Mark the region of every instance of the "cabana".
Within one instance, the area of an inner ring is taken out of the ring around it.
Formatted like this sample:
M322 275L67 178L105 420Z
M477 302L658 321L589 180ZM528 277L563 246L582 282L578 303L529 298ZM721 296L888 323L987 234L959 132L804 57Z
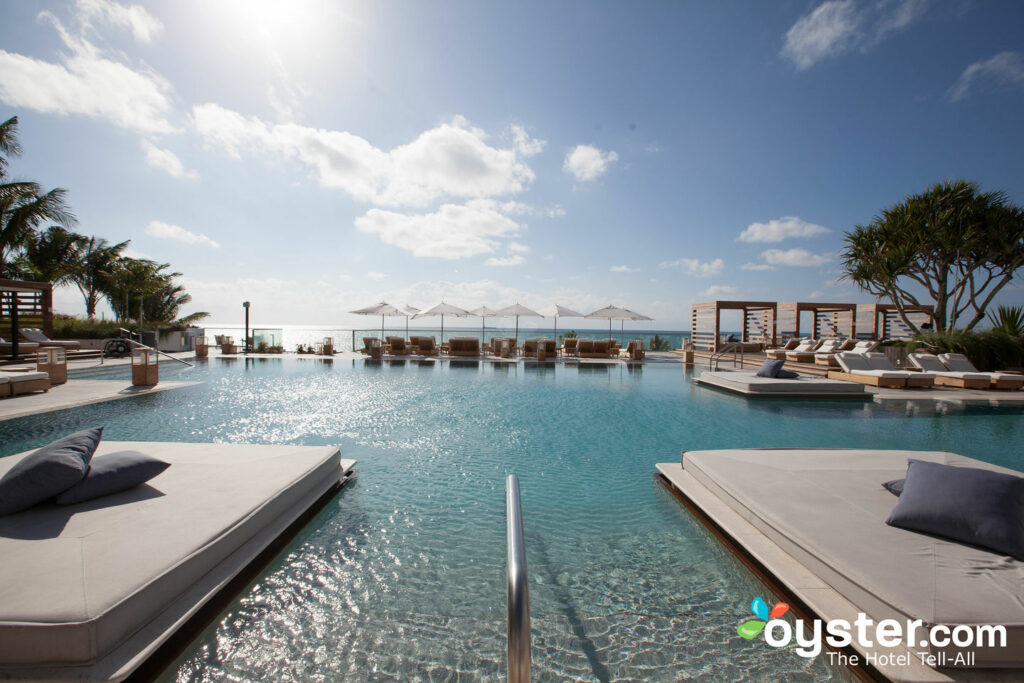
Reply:
M0 279L0 327L10 332L10 357L15 360L18 355L20 328L39 328L48 337L53 337L52 288L52 284L8 279ZM26 344L26 349L39 347L38 345Z
M802 314L811 313L811 327L803 331L805 335L818 339L827 337L840 338L850 338L855 335L857 304L806 302L795 302L791 303L780 303L777 307L777 332L780 339L801 336L801 322Z
M691 313L691 341L695 347L704 350L716 351L720 350L721 314L722 310L740 310L743 316L742 335L742 342L774 342L776 335L777 304L773 302L729 301L716 301L694 304Z
M900 318L897 306L890 304L875 303L858 305L856 313L856 336L860 338L881 339L908 339L913 336L912 332ZM933 315L934 307L930 305L904 306L907 317L920 329L922 325L933 326Z

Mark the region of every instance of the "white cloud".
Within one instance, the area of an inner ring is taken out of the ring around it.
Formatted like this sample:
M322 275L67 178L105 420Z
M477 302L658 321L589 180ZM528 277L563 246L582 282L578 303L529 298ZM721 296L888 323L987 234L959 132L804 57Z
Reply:
M700 294L704 297L717 298L721 296L729 296L733 295L737 292L737 288L733 286L719 285L713 285Z
M522 254L529 253L530 247L524 244L516 242L510 242L507 246L508 250L515 253L520 253Z
M125 6L109 0L78 0L76 4L80 21L85 25L91 25L94 19L104 20L108 23L131 31L136 41L147 44L152 42L153 37L161 31L163 27L161 22L139 5L133 5Z
M544 208L540 207L536 207L525 203L511 200L503 202L493 202L492 206L497 210L508 215L520 215L537 216L551 218L558 218L563 217L567 214L561 205L556 205ZM479 199L475 202L491 201L489 200Z
M684 267L688 274L699 277L706 277L719 275L722 271L724 267L724 262L721 258L717 258L710 262L701 262L697 259L685 258L681 258L673 261L665 261L660 264L660 268Z
M374 271L370 271L365 274L366 279L377 281L385 279L388 277L388 274Z
M766 264L746 263L741 266L741 270L752 271L769 271L776 270L774 266Z
M800 18L786 33L781 55L793 62L798 70L805 70L819 62L854 49L866 52L892 34L905 28L922 16L930 4L930 0L878 0L858 3L853 0L828 0Z
M502 267L507 266L514 266L522 264L525 260L523 256L518 255L507 257L490 257L485 261L485 265Z
M579 181L592 181L605 174L618 159L617 153L613 151L603 151L591 145L578 145L569 152L565 158L563 165L563 170L572 175Z
M1014 86L1024 86L1024 53L1007 51L997 54L988 60L976 62L969 65L963 72L956 83L947 91L946 96L951 101L958 101L964 99L972 89L982 84L999 87Z
M158 147L148 139L143 139L140 144L145 153L147 163L155 168L162 170L174 177L193 179L198 179L198 173L193 170L186 170L182 162L172 151Z
M194 233L178 226L159 221L151 221L145 232L147 235L161 239L168 239L182 242L191 245L203 245L218 249L220 244L203 234Z
M52 22L68 52L61 55L59 64L0 50L0 100L8 106L61 115L77 114L109 120L119 126L147 134L172 132L173 128L166 117L172 106L168 97L170 86L166 80L148 68L132 66L104 57L101 50L83 38L72 36L52 14L45 12L40 15Z
M805 249L797 248L787 250L771 249L762 253L761 257L767 264L774 265L801 267L820 267L830 262L832 257L828 254L815 254Z
M421 207L441 197L492 197L522 192L534 179L534 173L519 157L514 149L501 149L488 145L484 131L472 126L461 116L421 134L416 140L388 151L381 150L359 136L346 132L311 128L292 123L269 124L256 117L249 118L215 104L193 106L193 123L207 145L221 148L236 159L243 153L261 153L272 159L283 158L295 159L309 170L322 187L340 189L358 200L385 206L408 205Z
M499 239L516 237L522 228L519 224L496 211L485 203L470 202L465 205L444 204L433 214L403 214L374 208L355 220L355 227L362 232L377 234L383 242L393 245L411 252L416 256L450 259L464 258L482 254L494 253L500 244Z
M510 128L514 148L518 153L524 157L532 157L542 152L546 145L546 141L541 139L531 138L527 131L523 126L513 124Z
M827 233L828 229L822 226L807 222L794 215L771 220L766 223L751 223L738 237L736 241L761 243L766 242L779 242L789 238L808 238Z
M624 265L617 265L609 267L610 272L617 273L632 273L639 272L640 268L634 268Z

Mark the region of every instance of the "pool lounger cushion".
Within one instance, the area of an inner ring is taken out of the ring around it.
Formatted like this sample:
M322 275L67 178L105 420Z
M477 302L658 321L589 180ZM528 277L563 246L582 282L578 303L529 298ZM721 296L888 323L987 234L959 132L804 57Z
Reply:
M819 578L874 619L922 619L925 625L989 624L1006 626L1006 648L974 648L976 667L1024 667L1024 602L1020 599L1024 579L1024 562L993 552L886 525L895 498L878 483L902 477L910 459L977 468L1014 475L1019 473L951 453L904 451L786 449L689 451L683 457L683 468L711 492ZM952 644L943 651L951 662L957 651Z
M55 441L27 455L5 470L0 481L0 516L10 515L30 508L38 504L51 499L79 483L87 475L91 460L101 440L103 427L97 427L76 432Z
M886 521L888 525L930 534L974 545L1024 560L1024 478L977 468L951 466L911 459L902 493L896 506Z
M862 384L797 374L797 377L790 379L779 377L759 377L752 371L705 371L698 378L699 383L724 389L751 396L782 396L786 395L801 396L859 396L867 398L871 396Z
M351 468L351 461L341 461L338 448L225 444L103 442L95 457L127 449L143 451L172 465L144 486L72 506L44 505L0 519L0 640L0 678L86 678L100 680L122 680L180 625L322 495L336 486L343 470ZM0 475L15 465L23 456L0 457Z
M106 454L92 460L86 475L82 480L56 497L55 502L59 505L66 505L83 502L104 496L115 494L143 484L163 472L170 464L164 461L139 452L129 450Z

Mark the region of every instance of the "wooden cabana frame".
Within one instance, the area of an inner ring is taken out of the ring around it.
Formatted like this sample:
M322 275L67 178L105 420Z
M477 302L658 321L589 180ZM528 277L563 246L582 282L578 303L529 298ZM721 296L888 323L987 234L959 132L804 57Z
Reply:
M893 304L874 303L857 305L856 322L856 336L865 339L908 339L913 336L912 332L900 318L897 306ZM904 310L907 316L919 329L924 325L932 326L934 322L934 307L929 304L919 306L904 306Z
M11 349L11 357L16 359L21 328L40 328L47 337L53 336L52 288L52 284L8 279L0 279L0 327L3 331L0 336L10 337Z
M776 302L754 301L716 301L693 304L691 312L691 342L696 349L715 351L720 350L721 315L722 310L740 310L743 316L742 335L742 342L757 342L774 343L776 336Z
M791 303L779 303L777 309L777 329L780 340L792 337L801 337L801 318L803 313L810 312L812 317L810 329L803 331L817 339L828 337L835 338L850 338L856 336L858 304L808 302L795 302Z

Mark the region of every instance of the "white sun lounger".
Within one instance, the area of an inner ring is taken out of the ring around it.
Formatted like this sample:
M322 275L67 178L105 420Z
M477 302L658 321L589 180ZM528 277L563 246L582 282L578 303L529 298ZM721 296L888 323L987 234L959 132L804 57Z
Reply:
M937 356L947 368L953 371L978 373L986 376L990 379L992 388L1018 390L1024 387L1024 375L1001 372L979 372L965 355L957 353L947 353Z
M804 341L798 338L791 338L783 346L770 349L766 349L765 354L768 359L775 359L777 360L784 359L786 352L796 349L798 345Z
M45 372L29 371L31 372L0 372L0 377L3 377L9 388L5 391L0 389L0 396L14 396L39 391L47 392L51 386L49 375Z
M906 374L907 378L907 387L914 387L929 388L934 386L935 382L935 376L925 372L914 372L902 371L896 368L885 354L881 353L864 353L863 356L867 361L869 366L873 369L885 372L902 372Z
M835 351L841 344L841 340L832 339L816 342L811 339L811 343L802 347L798 347L792 351L786 353L786 360L794 362L814 362L817 353L830 353Z
M934 355L922 353L912 353L907 356L914 366L935 376L936 385L973 389L987 389L990 385L990 380L986 375L976 372L961 372L951 371Z
M882 370L871 366L864 354L852 352L843 352L836 355L836 359L842 369L841 371L829 371L829 378L857 382L873 386L889 388L903 388L907 386L910 373L902 371Z

